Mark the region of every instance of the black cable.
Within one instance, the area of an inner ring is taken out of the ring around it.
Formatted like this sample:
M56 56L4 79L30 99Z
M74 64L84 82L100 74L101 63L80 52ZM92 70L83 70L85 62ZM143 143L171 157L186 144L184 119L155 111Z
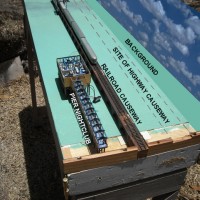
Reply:
M102 96L97 96L96 98L95 94L95 90L94 86L90 85L88 86L93 90L94 94L93 103L98 103L100 101L101 97Z
M95 96L95 88L91 85L88 86L93 90L94 94L94 98Z

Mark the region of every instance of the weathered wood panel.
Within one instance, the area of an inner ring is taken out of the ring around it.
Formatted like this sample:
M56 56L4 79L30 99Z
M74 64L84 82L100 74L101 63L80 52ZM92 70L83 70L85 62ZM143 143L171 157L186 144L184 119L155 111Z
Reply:
M188 167L195 163L197 158L200 151L200 144L195 145L168 152L163 153L136 160L134 160L115 165L102 167L94 169L82 171L78 173L70 174L68 176L69 189L70 195L76 195L96 191L114 187L140 180L171 172Z
M149 197L157 196L161 194L170 193L170 192L178 190L183 182L184 182L184 178L186 174L186 171L181 171L183 172L174 173L163 176L156 179L145 181L140 182L136 184L127 186L123 188L119 188L114 190L101 192L97 194L92 194L84 197L82 196L76 198L76 199L81 200L115 200L119 199L128 200L143 200ZM175 196L172 196L167 198L167 199L171 200L175 200ZM162 200L166 199L162 198Z
M153 198L152 200L176 200L177 198L177 194L178 196L179 191L175 191L177 192L166 193L168 194L160 195L158 196Z

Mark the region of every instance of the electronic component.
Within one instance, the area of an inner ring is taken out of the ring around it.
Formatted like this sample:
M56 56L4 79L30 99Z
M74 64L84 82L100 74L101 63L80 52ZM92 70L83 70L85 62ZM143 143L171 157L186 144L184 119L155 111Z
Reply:
M100 152L106 148L107 146L105 130L104 130L100 120L94 108L86 91L85 90L81 80L77 80L73 82L73 88L79 102L81 109L82 107L82 112L85 117L87 126L89 127L91 138L92 136L95 145L98 150L98 152Z
M63 84L65 95L69 89L72 87L72 80L76 80L78 79L82 80L82 81L85 86L90 84L91 79L91 75L85 63L80 55L76 55L72 56L60 58L57 59L57 64L59 72L59 75Z

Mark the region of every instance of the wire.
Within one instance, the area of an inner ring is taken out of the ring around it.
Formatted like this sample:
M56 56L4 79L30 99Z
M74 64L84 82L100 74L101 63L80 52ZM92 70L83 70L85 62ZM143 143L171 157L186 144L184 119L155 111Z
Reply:
M90 86L88 87L92 89L94 94L94 99L95 97L95 89L92 85L88 85Z
M90 85L88 86L93 90L94 94L93 103L98 103L100 101L101 97L102 96L97 96L96 98L95 94L95 90L94 86Z

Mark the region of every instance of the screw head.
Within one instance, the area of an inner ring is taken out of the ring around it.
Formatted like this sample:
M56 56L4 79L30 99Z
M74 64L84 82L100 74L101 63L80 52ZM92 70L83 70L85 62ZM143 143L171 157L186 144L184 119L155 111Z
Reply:
M68 179L65 177L64 176L63 181L64 183L68 183Z

